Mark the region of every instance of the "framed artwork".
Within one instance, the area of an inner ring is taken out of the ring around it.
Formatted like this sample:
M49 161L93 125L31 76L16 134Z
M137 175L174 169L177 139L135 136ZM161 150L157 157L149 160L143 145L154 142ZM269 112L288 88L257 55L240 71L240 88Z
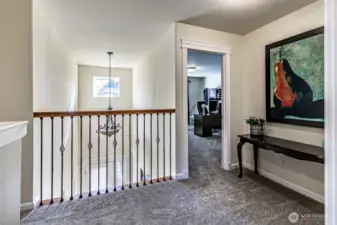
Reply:
M266 111L267 121L306 126L324 128L324 28L322 27L270 44L265 47L266 65Z

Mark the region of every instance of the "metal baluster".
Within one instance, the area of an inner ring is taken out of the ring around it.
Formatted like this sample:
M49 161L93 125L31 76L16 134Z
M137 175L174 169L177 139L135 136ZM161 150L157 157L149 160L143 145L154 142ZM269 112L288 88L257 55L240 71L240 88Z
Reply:
M124 190L124 113L122 116L122 185L121 189Z
M131 190L132 186L132 175L131 177L132 172L131 161L132 163L131 154L131 146L132 148L131 143L132 143L131 140L132 136L131 138L131 125L132 123L131 118L131 114L129 114L129 187Z
M166 166L165 161L165 113L163 113L163 181L166 181L165 170L166 169L165 166Z
M144 170L143 177L144 175L143 180L144 178L143 182L143 185L146 185L146 148L145 150L146 145L145 140L146 140L145 131L146 130L145 127L146 114L143 114L144 119L143 124L144 125L143 130L144 131L143 138L143 152L144 150L143 161L144 161L143 164Z
M172 155L171 151L172 145L172 133L171 128L172 130L171 125L172 125L171 121L171 117L172 113L168 114L170 115L170 137L169 135L170 139L170 146L169 144L170 148L169 146L170 150L170 175L169 179L172 180L172 167L171 169L172 164L171 159Z
M159 115L157 112L157 136L156 140L157 144L157 182L160 182L159 177L159 144L160 140L159 135Z
M108 193L109 192L108 187L108 146L109 148L108 139L108 126L106 126L106 189L105 193ZM108 115L106 115L106 125L108 125Z
M61 145L60 149L61 155L61 197L60 202L63 202L64 201L63 194L63 174L64 158L64 153L65 149L64 142L64 119L65 118L61 117Z
M92 196L91 191L91 152L92 148L91 135L91 114L89 117L89 142L88 146L89 154L89 192L88 197L91 197Z
M53 169L54 167L53 160L54 152L53 154L54 148L54 119L55 118L51 117L51 197L50 204L53 204L54 203L53 196Z
M136 126L137 132L136 130L137 134L136 142L137 148L136 146L137 152L137 159L136 164L137 164L136 168L137 166L136 173L137 180L136 183L137 183L136 186L139 187L139 171L138 167L139 153L138 155L139 147L139 143L138 128L138 113L136 116Z
M116 192L116 149L117 143L116 138L117 128L115 128L114 136L114 140L113 144L114 148L114 192ZM114 115L114 123L116 126L116 115Z
M151 160L150 165L151 169L150 172L150 176L151 178L150 183L153 184L153 182L152 167L153 166L152 163L153 159L152 154L153 148L152 150L153 145L152 147L153 143L152 145L152 112L150 115L150 162Z
M82 192L82 175L83 157L82 152L83 154L83 145L82 147L83 143L82 144L83 140L83 118L84 117L80 116L80 194L79 198L82 198L83 197Z
M73 116L71 116L71 195L70 200L73 200L73 145L74 147L73 142L73 138L74 140L73 135Z
M40 156L40 206L44 205L43 204L43 117L40 117L40 129L41 133L40 131L41 138L40 145L41 143Z
M99 131L100 127L100 115L98 115L98 133L97 131L98 139L98 188L97 195L100 195L100 129Z

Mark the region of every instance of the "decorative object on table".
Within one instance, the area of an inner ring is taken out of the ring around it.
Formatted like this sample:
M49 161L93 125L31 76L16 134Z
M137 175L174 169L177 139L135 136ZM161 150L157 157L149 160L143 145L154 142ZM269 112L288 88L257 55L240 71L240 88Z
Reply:
M118 122L118 124L115 123L117 122L113 120L113 116L109 114L106 120L106 123L97 130L98 133L99 131L102 135L106 135L109 137L119 132L121 128L121 126ZM114 84L112 79L111 78L111 57L113 53L111 52L106 53L109 55L109 78L108 82L109 92L109 105L107 109L108 111L112 111L113 109L111 106L111 89Z
M267 45L265 49L266 65L266 109L267 121L324 128L324 28L322 27L307 32Z
M248 125L249 123L250 127L250 134L251 136L260 137L264 136L264 133L266 120L262 118L253 117L249 117L249 118L245 120Z

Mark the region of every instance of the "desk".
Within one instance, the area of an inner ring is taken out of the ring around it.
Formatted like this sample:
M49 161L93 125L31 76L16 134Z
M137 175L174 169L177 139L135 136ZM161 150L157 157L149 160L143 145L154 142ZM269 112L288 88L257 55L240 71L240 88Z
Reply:
M211 137L212 135L212 130L215 129L221 129L221 115L201 115L195 114L194 117L194 134L201 137Z
M245 143L249 143L253 145L254 153L254 165L255 173L258 174L257 168L258 164L258 152L259 148L272 151L300 160L309 161L324 164L324 152L322 147L315 146L297 142L282 139L273 137L266 136L262 137L251 137L250 134L246 134L242 135L238 135L240 141L237 145L237 149L238 157L240 172L238 176L240 179L242 176L242 148Z

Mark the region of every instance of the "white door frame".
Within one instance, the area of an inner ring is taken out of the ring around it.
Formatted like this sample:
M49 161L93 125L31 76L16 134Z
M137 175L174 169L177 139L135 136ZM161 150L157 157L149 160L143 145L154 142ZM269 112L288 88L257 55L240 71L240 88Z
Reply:
M196 50L220 54L222 55L222 76L221 80L222 94L222 116L223 114L222 123L222 158L221 160L222 168L226 170L231 170L231 135L230 104L230 65L231 47L227 47L219 46L192 41L186 40L181 40L181 46L183 53L183 111L182 109L183 117L183 129L187 132L183 132L184 137L183 138L184 146L188 147L188 136L187 134L188 130L187 126L188 122L187 113L188 115L187 90L187 56L188 50Z
M325 151L325 223L328 225L337 224L337 96L337 66L337 22L336 24L337 16L337 5L335 0L325 0Z

